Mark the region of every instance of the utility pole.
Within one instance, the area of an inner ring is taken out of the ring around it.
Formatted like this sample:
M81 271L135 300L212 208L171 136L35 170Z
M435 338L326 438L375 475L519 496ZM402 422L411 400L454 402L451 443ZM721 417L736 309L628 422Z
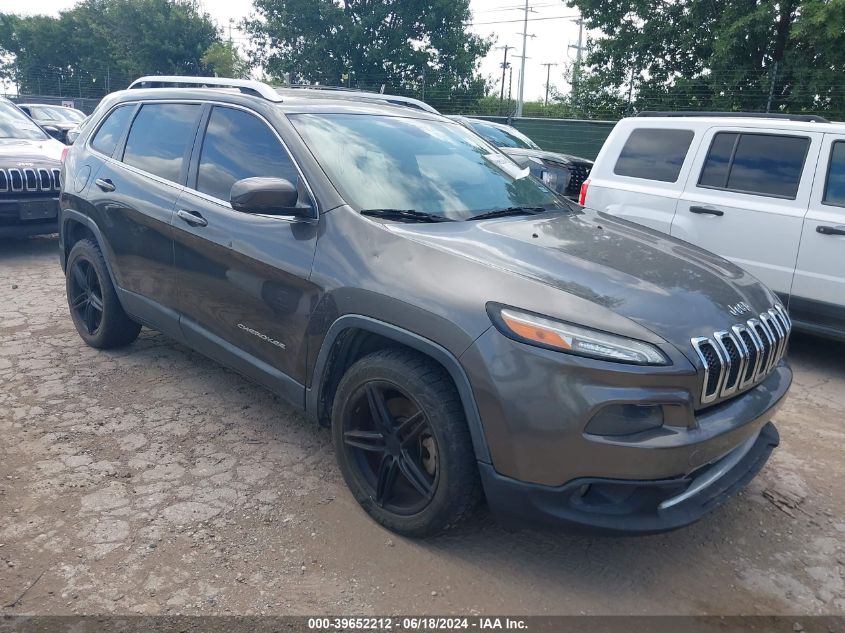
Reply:
M516 48L508 45L498 47L496 48L504 50L504 59L501 64L502 72L502 80L500 94L500 106L503 101L504 97L504 90L506 74L507 70L510 65L507 60L508 54L508 50Z
M230 17L228 23L228 36L230 47L233 43L232 34L232 27L234 20L235 19Z
M528 33L528 24L529 0L525 0L524 11L524 23L522 35L523 37L522 41L523 45L522 47L521 66L519 80L519 90L516 114L517 117L521 117L523 112L525 76L526 53Z
M580 81L581 67L582 63L584 46L583 43L583 17L579 17L578 19L573 21L579 26L578 45L569 45L569 49L576 48L576 59L573 71L572 84L573 99L577 99L577 92Z
M547 67L547 79L545 88L545 92L544 105L548 106L548 99L550 83L550 67L559 65L556 63L545 63L540 65Z
M632 64L629 86L627 104L627 110L629 114L632 109L632 104L633 88L635 77L636 66Z
M766 113L770 113L773 100L776 83L777 79L778 69L778 61L776 60L773 64L773 70L770 85L769 95L767 100Z

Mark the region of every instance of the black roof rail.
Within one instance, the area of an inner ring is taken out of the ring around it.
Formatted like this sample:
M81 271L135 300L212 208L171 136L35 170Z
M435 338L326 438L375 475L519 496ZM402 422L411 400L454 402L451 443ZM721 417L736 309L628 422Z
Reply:
M642 111L637 114L638 117L696 117L719 118L752 118L775 119L787 120L801 122L831 123L829 120L817 115L811 115L780 113L744 112L695 111Z

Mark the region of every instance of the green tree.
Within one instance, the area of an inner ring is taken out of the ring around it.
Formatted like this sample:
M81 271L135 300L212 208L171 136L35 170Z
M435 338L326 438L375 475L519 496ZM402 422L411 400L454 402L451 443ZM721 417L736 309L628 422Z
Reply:
M245 79L249 77L249 64L240 54L231 42L213 42L203 56L201 61L207 67L217 76Z
M0 14L0 57L11 56L13 61L6 73L19 85L21 92L49 94L67 93L69 87L85 96L100 96L110 89L122 88L133 79L144 74L203 74L209 71L201 59L213 42L219 41L219 33L207 14L201 13L190 4L164 0L83 0L69 10L60 13L58 17Z
M270 75L279 78L287 76L294 83L316 83L378 89L384 84L386 90L420 96L452 108L468 101L476 101L485 94L486 82L477 76L477 61L487 53L491 43L467 32L466 25L470 19L469 0L385 0L379 3L368 0L255 0L256 18L245 23L256 48L256 60L263 64Z
M677 0L671 3L660 0L569 0L569 5L580 9L588 28L602 33L591 41L587 64L599 91L624 101L633 77L633 107L637 109L664 109L762 110L819 111L841 116L845 108L842 76L845 69L845 0Z

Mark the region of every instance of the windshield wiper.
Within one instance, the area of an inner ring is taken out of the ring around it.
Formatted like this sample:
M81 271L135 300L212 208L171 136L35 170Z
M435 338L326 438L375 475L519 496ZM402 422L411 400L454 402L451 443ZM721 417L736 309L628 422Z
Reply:
M476 220L517 215L535 215L547 211L546 207L538 207L518 206L492 210L469 217L467 220Z
M410 209L366 209L359 212L363 215L392 219L419 222L440 222L453 221L452 219L444 216L422 212Z

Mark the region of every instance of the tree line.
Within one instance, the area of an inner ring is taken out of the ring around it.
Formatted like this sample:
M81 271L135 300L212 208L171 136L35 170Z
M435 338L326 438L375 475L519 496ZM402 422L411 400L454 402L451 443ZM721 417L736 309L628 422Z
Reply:
M133 78L148 74L212 74L241 77L262 72L270 81L341 86L389 92L422 98L444 112L509 115L515 102L496 98L493 78L480 75L479 63L495 42L470 33L470 0L253 0L253 14L240 25L249 40L243 48L234 46L198 4L185 0L84 0L56 16L24 16L0 12L0 76L15 83L22 94L75 94L96 97L126 86ZM727 110L807 112L845 116L845 0L568 0L581 13L590 32L587 57L579 73L568 72L569 89L561 93L552 88L550 104L526 104L526 115L610 119L643 110ZM246 59L237 49L249 51Z

